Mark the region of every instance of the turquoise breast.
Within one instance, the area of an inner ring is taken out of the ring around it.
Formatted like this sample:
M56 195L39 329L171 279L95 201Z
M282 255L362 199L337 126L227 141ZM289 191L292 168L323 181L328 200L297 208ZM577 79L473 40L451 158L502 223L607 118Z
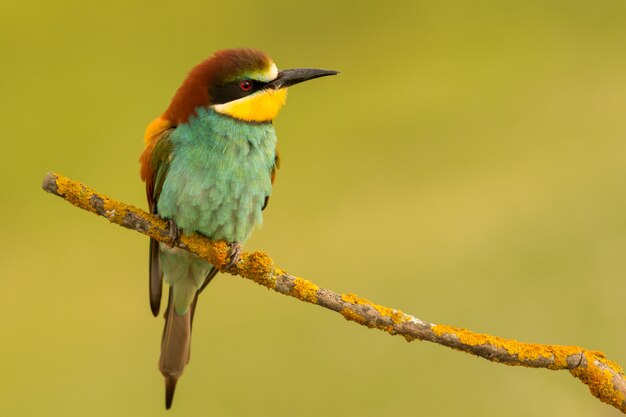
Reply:
M179 125L171 135L172 151L170 166L159 197L158 210L161 216L175 220L179 228L185 233L199 232L213 239L243 242L249 237L254 228L262 222L262 208L266 198L271 192L271 173L275 159L277 138L272 123L247 123L217 113L210 109L199 108L186 124Z

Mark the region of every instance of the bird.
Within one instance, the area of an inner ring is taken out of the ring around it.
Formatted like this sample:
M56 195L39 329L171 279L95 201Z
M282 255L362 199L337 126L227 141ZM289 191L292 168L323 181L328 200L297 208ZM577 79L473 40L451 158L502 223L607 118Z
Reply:
M149 211L169 221L169 243L161 243L151 238L149 249L149 298L152 314L158 317L162 295L163 281L169 285L168 301L164 316L165 320L158 365L165 381L165 408L171 408L177 382L190 359L191 329L199 295L218 272L211 263L175 246L181 235L201 234L213 240L224 240L230 244L229 265L237 262L243 244L262 221L262 211L266 208L280 161L277 149L277 139L273 123L286 101L288 87L315 78L336 75L339 71L307 68L279 70L267 53L255 49L238 48L220 50L191 69L164 112L149 124L144 135L145 147L140 157L140 175L145 184Z

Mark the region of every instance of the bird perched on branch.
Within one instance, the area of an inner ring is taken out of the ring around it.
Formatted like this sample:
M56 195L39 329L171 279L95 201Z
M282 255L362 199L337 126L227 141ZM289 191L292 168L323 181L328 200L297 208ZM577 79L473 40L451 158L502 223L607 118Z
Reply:
M225 240L231 244L230 263L235 263L241 250L239 245L247 240L256 225L261 223L263 210L267 205L279 161L276 146L277 141L272 121L285 103L288 87L310 79L337 74L336 70L304 69L279 70L269 56L260 51L251 49L229 49L218 52L192 69L163 114L149 125L145 134L145 148L141 156L141 178L145 183L150 212L170 220L171 246L151 239L149 261L149 293L151 310L156 317L159 313L163 280L170 285L162 340L159 368L165 379L166 409L171 407L176 384L189 360L192 322L199 295L218 271L212 265L188 252L174 247L180 234L200 233L214 240Z

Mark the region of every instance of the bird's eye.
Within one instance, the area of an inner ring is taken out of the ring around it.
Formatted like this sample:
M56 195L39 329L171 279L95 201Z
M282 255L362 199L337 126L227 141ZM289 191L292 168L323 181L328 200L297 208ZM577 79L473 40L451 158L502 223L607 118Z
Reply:
M244 80L239 83L239 85L240 89L244 91L249 91L251 90L253 85L251 81L249 80Z

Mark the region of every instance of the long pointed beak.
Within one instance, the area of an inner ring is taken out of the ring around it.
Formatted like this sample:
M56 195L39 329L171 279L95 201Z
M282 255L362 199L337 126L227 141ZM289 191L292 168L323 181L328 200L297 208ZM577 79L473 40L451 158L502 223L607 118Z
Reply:
M318 69L302 68L296 69L288 69L279 71L277 78L266 85L266 88L271 88L278 89L287 87L312 79L327 76L335 75L339 73L339 71Z

